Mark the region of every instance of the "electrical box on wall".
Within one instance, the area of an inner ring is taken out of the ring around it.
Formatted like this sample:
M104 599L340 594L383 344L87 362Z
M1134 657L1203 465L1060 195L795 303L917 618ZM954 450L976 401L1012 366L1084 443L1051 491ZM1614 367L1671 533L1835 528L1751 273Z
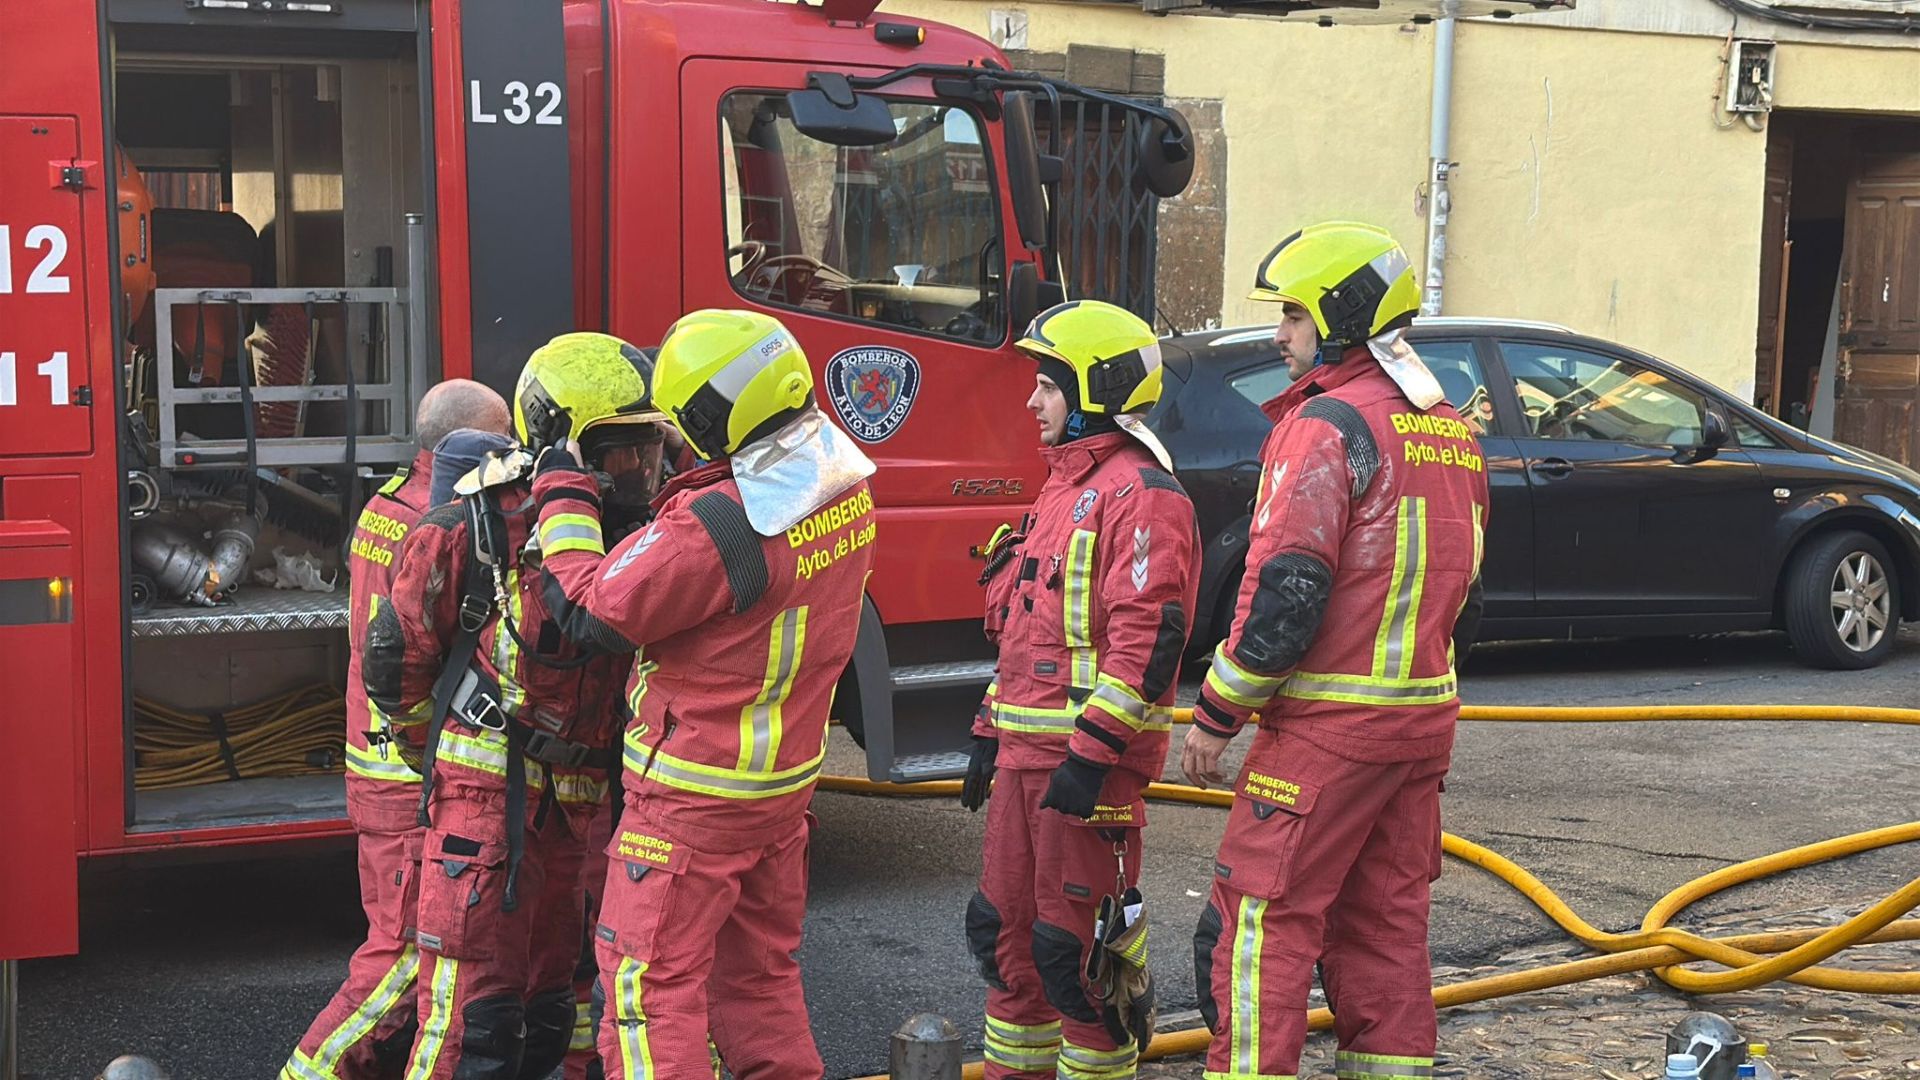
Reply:
M1729 114L1763 114L1771 111L1774 93L1776 43L1769 40L1735 39L1731 44L1727 62L1727 87L1724 107Z

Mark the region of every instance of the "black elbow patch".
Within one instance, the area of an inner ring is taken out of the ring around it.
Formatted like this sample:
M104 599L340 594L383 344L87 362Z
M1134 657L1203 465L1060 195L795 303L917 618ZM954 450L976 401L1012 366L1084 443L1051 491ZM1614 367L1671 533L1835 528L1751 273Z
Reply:
M1379 450L1371 430L1358 410L1347 401L1321 395L1310 400L1300 411L1300 416L1318 418L1330 424L1340 433L1353 479L1352 496L1357 499L1364 493L1381 466Z
M1188 638L1188 626L1185 612L1179 604L1169 603L1162 606L1162 615L1153 650L1143 672L1141 690L1142 698L1150 704L1157 702L1172 684L1177 674L1180 658L1186 647Z
M582 605L574 603L551 572L546 571L542 584L542 598L561 635L577 645L616 655L634 653L638 647L605 622L595 617Z
M770 574L763 546L740 503L721 492L711 492L693 501L690 509L706 530L719 553L734 599L733 612L738 615L754 605L768 590Z
M1332 589L1333 571L1317 557L1297 552L1285 552L1266 561L1260 568L1258 584L1234 654L1235 660L1250 672L1263 675L1283 673L1295 667L1316 638Z
M405 652L404 631L391 602L381 604L369 625L362 667L363 682L369 699L383 709L392 710L398 707L402 686L402 669Z
M1109 748L1116 754L1123 755L1127 752L1127 745L1125 741L1093 724L1083 716L1076 720L1076 729L1085 733Z

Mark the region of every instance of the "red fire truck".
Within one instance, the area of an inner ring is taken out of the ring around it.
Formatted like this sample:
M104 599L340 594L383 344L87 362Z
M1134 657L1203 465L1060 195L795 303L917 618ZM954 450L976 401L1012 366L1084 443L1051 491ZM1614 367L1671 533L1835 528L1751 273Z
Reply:
M0 681L10 699L12 745L0 763L0 958L75 949L77 858L169 847L235 845L342 833L343 543L366 495L415 456L412 408L433 381L466 374L506 389L531 348L558 331L597 326L648 343L687 309L763 307L787 320L818 365L821 403L879 462L882 543L855 660L838 695L842 723L868 750L872 775L906 780L947 770L991 665L977 631L976 545L1038 486L1030 425L1015 421L1033 371L1010 351L1010 335L1049 298L1046 187L1063 179L1034 119L1096 94L1010 72L993 46L948 26L873 16L873 0L831 0L823 7L744 0L108 0L10 6L0 68ZM1113 98L1138 133L1141 184L1173 195L1191 170L1191 140L1174 113Z
M567 328L600 327L648 343L687 309L761 307L788 321L818 366L821 404L877 458L882 540L857 649L837 705L877 779L948 775L991 663L977 628L977 543L1018 512L1040 480L1030 424L1015 419L1033 378L1010 336L1062 290L1050 236L1061 193L1109 184L1173 196L1193 169L1191 136L1174 112L1012 72L991 44L949 26L874 15L875 0L826 0L823 7L744 0L63 0L9 4L0 43L0 677L10 717L0 767L0 960L75 950L79 857L324 837L346 832L340 774L346 601L342 546L367 494L415 456L412 407L438 378L467 375L507 388L532 347ZM1058 153L1062 116L1095 103L1123 118L1132 174L1073 177ZM1389 1L1395 15L1457 4Z

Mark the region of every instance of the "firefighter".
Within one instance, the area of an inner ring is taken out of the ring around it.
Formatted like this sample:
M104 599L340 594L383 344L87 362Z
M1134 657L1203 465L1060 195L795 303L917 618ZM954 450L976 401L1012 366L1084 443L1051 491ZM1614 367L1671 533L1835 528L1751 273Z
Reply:
M489 456L455 487L460 500L429 510L406 540L391 600L372 620L364 675L369 698L391 715L428 715L420 804L425 829L417 916L419 1029L406 1072L408 1080L545 1078L561 1063L576 1016L572 979L584 931L580 875L593 822L607 800L620 688L630 657L564 636L543 603L530 488L532 451L563 438L579 439L598 474L589 483L610 517L639 518L658 474L662 416L649 405L643 356L630 345L602 334L567 334L536 350L521 373L514 399L514 423L522 447ZM561 530L549 536L548 556L578 542Z
M1318 356L1308 374L1262 408L1276 425L1264 444L1246 566L1230 633L1214 654L1183 746L1182 769L1195 784L1221 783L1220 754L1255 712L1260 723L1243 765L1194 947L1201 1014L1213 1031L1207 1074L1249 1078L1293 1078L1306 1030L1306 1004L1316 960L1336 1019L1338 1078L1430 1076L1436 1037L1427 946L1429 885L1441 867L1439 792L1448 766L1458 705L1451 644L1457 621L1475 619L1488 488L1480 448L1402 335L1420 299L1408 258L1388 234L1370 226L1335 221L1288 236L1261 264L1252 297L1284 304L1277 340L1290 356Z
M653 398L704 463L673 478L657 500L653 523L602 555L593 489L566 453L545 451L535 484L552 606L570 634L644 650L630 685L622 815L608 849L610 862L596 939L601 970L599 1043L608 1078L712 1076L708 1034L730 1074L742 1080L818 1080L824 1069L811 1035L797 962L807 890L808 804L823 758L831 699L855 643L876 531L867 479L874 467L813 403L813 375L801 347L778 320L761 313L703 309L680 318L660 347Z
M1150 1035L1151 994L1115 998L1115 977L1090 981L1084 975L1136 958L1136 976L1144 978L1145 926L1141 919L1113 958L1093 933L1103 897L1137 910L1145 786L1164 768L1171 728L1169 713L1197 591L1199 544L1193 504L1172 475L1165 451L1139 421L1161 394L1162 370L1157 339L1146 322L1110 304L1086 300L1058 305L1037 316L1016 346L1039 363L1035 389L1027 404L1035 414L1049 475L1020 531L1000 533L989 551L987 630L1000 647L997 676L976 719L962 805L976 811L991 789L980 886L966 913L967 937L988 986L985 1076L1117 1080L1134 1077L1138 1051Z
M457 378L431 387L420 401L415 422L418 449L415 458L370 499L358 519L349 547L350 598L349 667L344 693L348 720L346 748L348 813L358 835L361 894L369 927L367 938L350 960L347 978L301 1040L281 1073L282 1080L349 1080L398 1075L414 1032L413 982L419 957L411 939L419 853L416 814L419 776L399 753L402 738L418 744L418 728L395 722L368 701L361 676L368 622L376 604L386 603L403 538L430 506L429 484L436 456L431 451L456 429L471 426L503 434L510 426L505 402L491 387Z

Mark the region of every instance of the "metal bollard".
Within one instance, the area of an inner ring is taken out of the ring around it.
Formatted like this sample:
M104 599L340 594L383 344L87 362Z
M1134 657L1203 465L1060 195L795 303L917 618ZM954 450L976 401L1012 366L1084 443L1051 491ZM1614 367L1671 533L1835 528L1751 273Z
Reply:
M99 1080L168 1080L168 1075L156 1064L147 1058L131 1055L127 1055L117 1058L108 1064L100 1075Z
M935 1014L923 1013L909 1018L891 1037L889 1077L893 1080L960 1080L962 1066L960 1032L949 1020Z

